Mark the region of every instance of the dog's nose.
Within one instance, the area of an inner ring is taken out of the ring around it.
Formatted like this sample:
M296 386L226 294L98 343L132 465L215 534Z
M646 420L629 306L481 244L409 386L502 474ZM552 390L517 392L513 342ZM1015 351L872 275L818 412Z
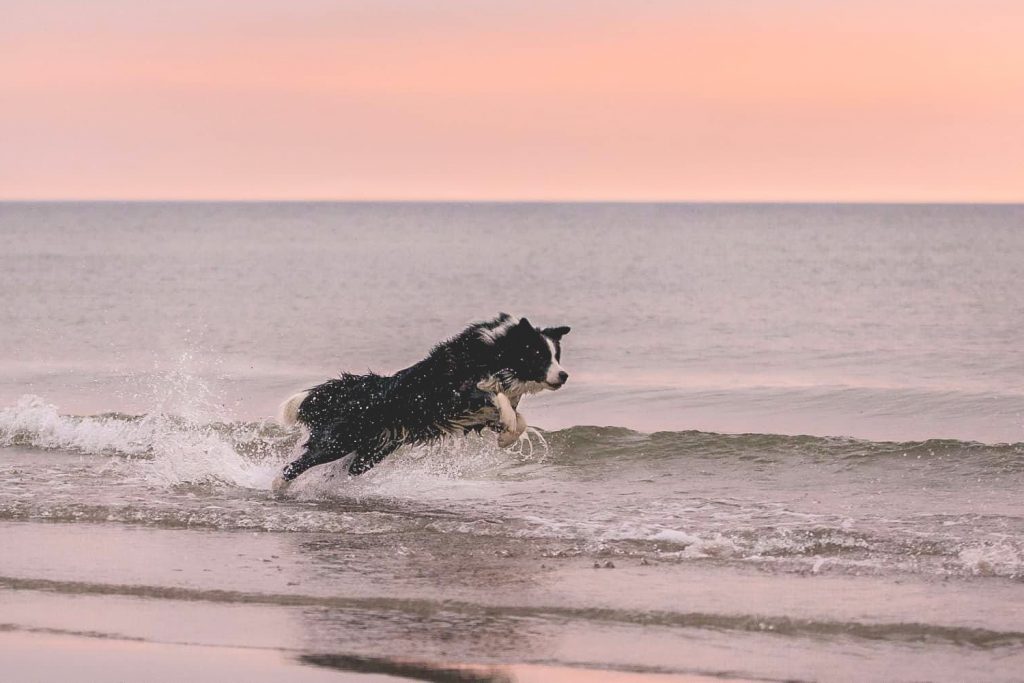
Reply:
M564 384L567 380L569 376L569 374L568 373L564 371L560 371L558 375L559 381L560 384Z

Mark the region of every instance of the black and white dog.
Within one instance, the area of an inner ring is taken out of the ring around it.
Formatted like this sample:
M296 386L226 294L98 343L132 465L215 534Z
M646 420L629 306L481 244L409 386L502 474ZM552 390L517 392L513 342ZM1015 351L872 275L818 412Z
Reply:
M310 430L302 456L286 466L273 485L278 491L309 468L354 454L348 473L363 474L402 445L431 442L447 435L459 435L488 428L499 433L498 444L504 447L516 442L526 428L526 420L516 410L523 395L561 387L569 377L560 364L562 337L571 330L566 326L540 329L527 320L503 313L493 320L473 324L455 337L436 346L424 360L391 376L346 374L292 396L282 405L281 421L286 427L299 422Z

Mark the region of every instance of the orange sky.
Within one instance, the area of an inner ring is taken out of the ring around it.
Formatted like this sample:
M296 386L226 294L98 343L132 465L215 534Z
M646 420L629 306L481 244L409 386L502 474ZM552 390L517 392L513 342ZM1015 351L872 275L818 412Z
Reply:
M1024 3L1019 0L658 0L608 1L320 0L13 0L5 4L0 37L0 198L470 199L1024 201Z

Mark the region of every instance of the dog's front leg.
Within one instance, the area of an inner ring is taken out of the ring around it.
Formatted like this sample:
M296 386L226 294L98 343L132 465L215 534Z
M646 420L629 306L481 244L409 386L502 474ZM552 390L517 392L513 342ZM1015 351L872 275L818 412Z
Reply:
M519 439L526 430L528 425L523 415L516 410L515 412L516 426L515 435L515 440L519 440Z
M493 399L494 403L498 410L501 427L498 437L498 445L503 448L514 444L526 429L526 422L511 404L506 394L502 393L495 393Z
M516 438L515 434L517 425L516 422L516 413L507 396L503 393L494 393L492 401L498 410L501 429L498 436L498 443L499 447L506 447L514 443Z
M496 374L477 383L477 388L491 394L491 401L498 411L498 419L500 426L498 441L499 447L507 447L516 442L526 429L527 423L508 397L502 390L501 380Z

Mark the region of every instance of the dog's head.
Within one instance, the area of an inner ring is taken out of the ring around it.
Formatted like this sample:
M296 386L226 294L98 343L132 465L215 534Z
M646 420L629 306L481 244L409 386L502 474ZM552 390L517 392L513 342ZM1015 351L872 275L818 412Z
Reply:
M497 321L495 327L481 331L484 338L495 347L497 364L502 370L503 380L514 385L513 390L518 389L523 393L532 393L547 389L556 390L564 385L569 376L561 364L561 338L571 330L568 326L541 328L533 326L527 318L516 319L503 314Z

